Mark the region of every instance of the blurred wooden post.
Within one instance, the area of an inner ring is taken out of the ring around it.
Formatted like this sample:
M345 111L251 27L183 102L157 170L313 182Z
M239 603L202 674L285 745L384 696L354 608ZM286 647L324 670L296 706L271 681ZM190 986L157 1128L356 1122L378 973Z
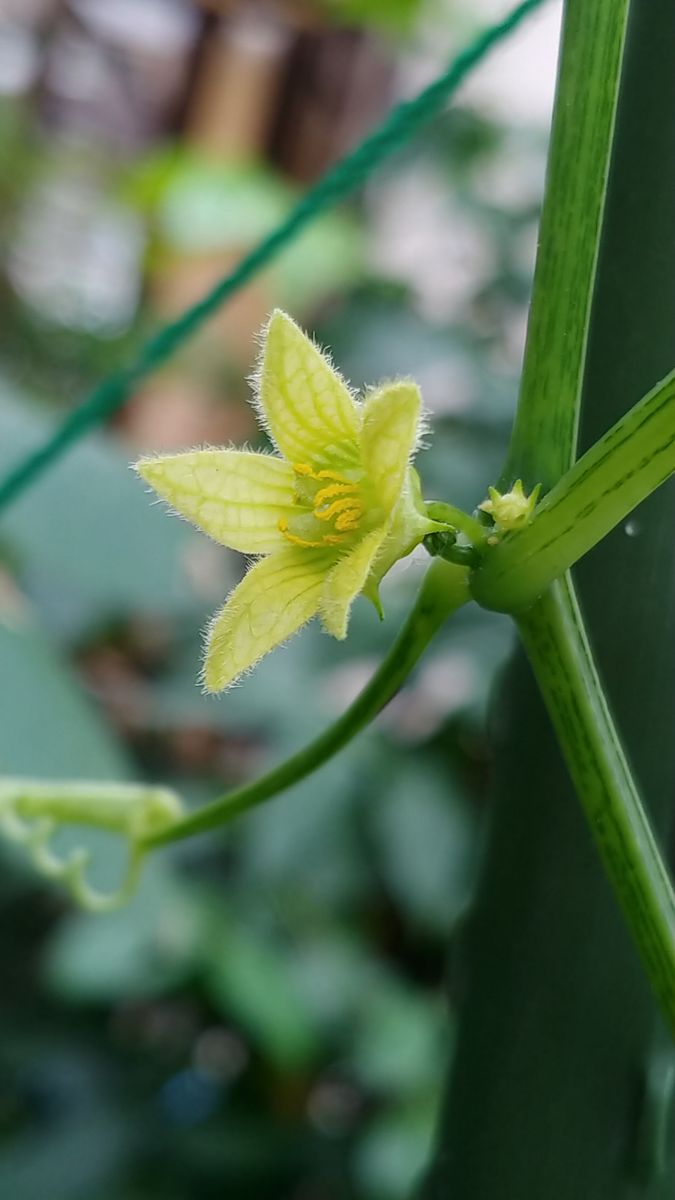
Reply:
M185 121L185 135L189 143L217 157L244 158L263 156L277 104L282 72L291 32L278 21L267 18L255 8L248 10L237 10L230 18L219 21L206 43Z
M269 132L276 110L281 76L289 43L290 31L255 6L249 9L235 9L229 17L217 20L205 39L183 122L184 144L207 156L214 164L263 160ZM172 256L156 275L153 284L153 299L162 315L174 315L198 300L224 274L235 265L247 247L235 243L222 248ZM242 367L250 361L253 351L253 337L273 303L265 275L234 297L208 326L200 340L203 346L216 341L241 361Z

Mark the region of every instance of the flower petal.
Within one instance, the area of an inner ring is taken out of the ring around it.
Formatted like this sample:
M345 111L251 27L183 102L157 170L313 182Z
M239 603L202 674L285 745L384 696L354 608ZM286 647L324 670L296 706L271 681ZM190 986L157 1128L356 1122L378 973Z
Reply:
M326 578L321 599L320 612L323 626L328 633L341 640L346 636L351 604L364 587L376 557L387 535L386 525L372 531L347 555L338 561Z
M322 553L288 548L258 562L251 568L212 622L208 632L203 677L206 692L219 692L231 685L240 675L255 665L261 657L288 638L316 614L319 608L322 586L332 558Z
M277 309L272 315L265 336L257 385L258 400L262 419L279 450L291 463L318 464L355 461L361 419L360 410L345 383L328 359L285 313Z
M227 449L207 449L173 455L143 458L136 465L136 470L173 508L221 544L245 553L266 554L287 544L278 528L279 518L290 514L294 506L294 475L290 465L277 457Z
M401 493L410 461L418 440L421 409L421 397L417 386L407 381L388 383L367 396L365 400L361 443L364 472L371 486L378 505L386 516L391 512Z

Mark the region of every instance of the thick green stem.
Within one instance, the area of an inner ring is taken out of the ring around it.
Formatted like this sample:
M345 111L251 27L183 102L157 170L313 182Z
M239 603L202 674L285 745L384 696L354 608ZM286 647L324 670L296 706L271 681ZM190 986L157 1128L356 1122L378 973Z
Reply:
M643 961L650 982L675 1037L675 896L610 715L601 682L597 676L572 584L567 577L553 585L536 604L518 619L519 630L560 743L561 748L607 872Z
M439 561L429 568L414 607L377 672L356 700L334 724L310 744L262 777L206 805L190 816L142 842L145 849L182 839L226 824L242 813L268 800L307 776L332 757L361 731L382 709L397 692L446 618L470 599L467 569Z
M453 978L459 1021L436 1161L426 1181L425 1200L637 1200L673 1200L672 1094L658 1083L673 1046L605 878L525 654L518 652L504 674L492 713L495 777L491 829L475 904L464 929ZM564 338L577 303L588 313L589 270L572 280L578 241L590 210L578 197L595 188L594 172L605 170L610 139L594 159L582 147L599 89L617 90L618 70L603 73L598 64L623 31L627 7L612 0L565 0L563 61L557 99L552 156L568 150L549 171L540 254L552 260L547 276L538 270L539 339L528 338L530 388L504 481L552 486L573 461L579 390L584 381L579 443L587 449L673 365L675 240L673 233L675 102L675 8L670 0L632 0L588 344L579 336L568 366L576 382L565 390L573 415L555 412ZM637 515L638 537L614 531L578 565L578 583L595 656L645 801L663 842L668 838L675 785L672 720L675 667L675 578L672 567L675 488L667 484L652 495ZM597 36L598 21L617 22L607 43ZM549 387L534 388L537 371L550 379ZM551 445L552 434L563 429L562 445Z
M502 482L507 487L520 476L531 490L538 482L549 488L575 459L584 362L617 104L620 69L630 0L599 0L577 3L568 1L565 6L564 34L543 212L524 367L517 414Z
M675 371L653 389L584 454L541 501L530 524L487 551L472 580L472 593L482 605L504 611L517 611L532 603L554 579L559 577L675 472Z

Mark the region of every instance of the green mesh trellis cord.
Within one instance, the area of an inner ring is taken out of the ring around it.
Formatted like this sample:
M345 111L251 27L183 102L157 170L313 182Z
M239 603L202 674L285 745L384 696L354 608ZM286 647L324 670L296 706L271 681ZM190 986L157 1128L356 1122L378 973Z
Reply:
M334 205L362 184L385 159L411 139L421 126L436 115L475 65L481 61L493 46L515 29L544 0L523 0L501 21L486 29L457 56L443 74L414 98L395 107L387 119L353 151L340 160L299 202L287 217L202 299L177 319L165 325L146 343L130 366L107 377L57 427L44 443L14 466L0 483L0 508L10 503L73 443L77 441L92 427L120 408L135 385L163 363L209 319L221 305L272 260L300 231L325 210Z

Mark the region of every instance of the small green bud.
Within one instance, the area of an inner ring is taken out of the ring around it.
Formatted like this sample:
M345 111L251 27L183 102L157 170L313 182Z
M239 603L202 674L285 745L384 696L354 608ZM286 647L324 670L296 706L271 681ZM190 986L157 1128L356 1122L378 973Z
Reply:
M522 528L531 520L541 489L541 484L537 484L528 497L525 493L522 480L518 478L513 485L512 489L505 493L501 493L494 487L488 487L488 498L479 505L480 510L487 513L493 517L498 532L511 532Z

